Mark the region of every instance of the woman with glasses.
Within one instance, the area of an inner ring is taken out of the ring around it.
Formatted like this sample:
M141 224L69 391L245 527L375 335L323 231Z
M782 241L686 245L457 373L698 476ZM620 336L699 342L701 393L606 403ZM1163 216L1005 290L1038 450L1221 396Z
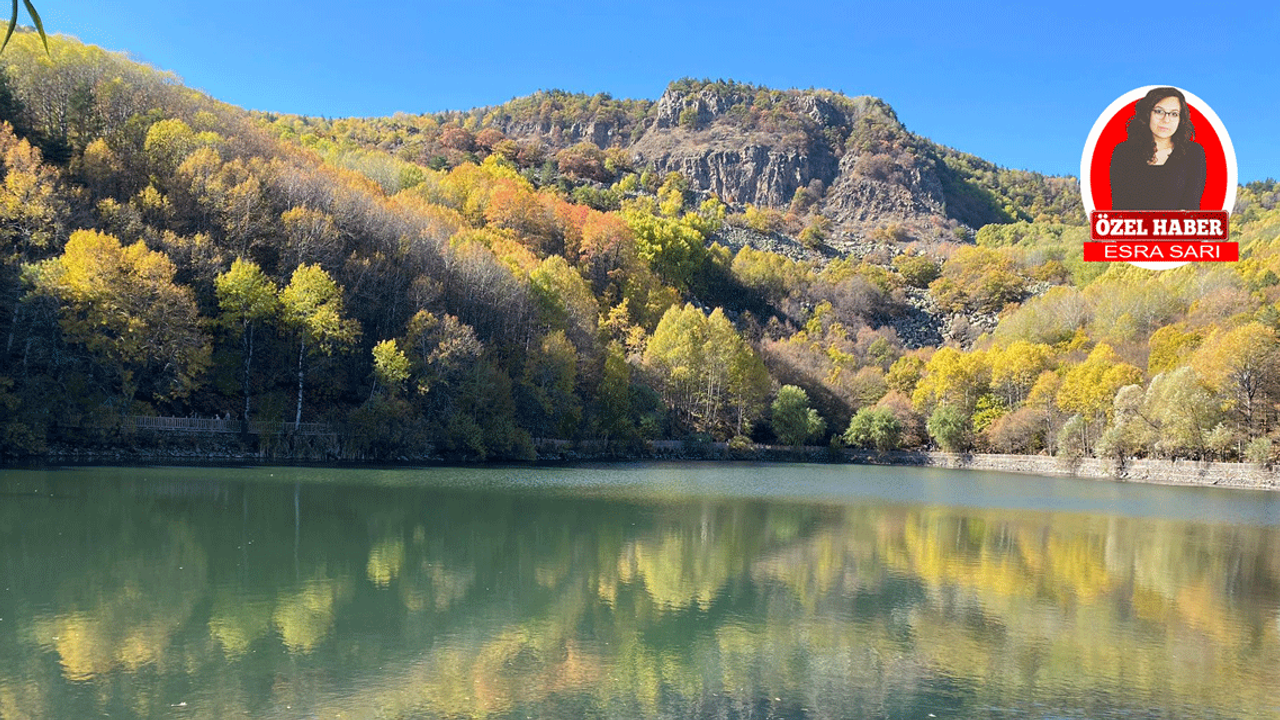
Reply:
M1194 141L1194 129L1184 95L1173 87L1160 87L1152 90L1137 103L1134 116L1127 121L1127 139L1116 146L1111 159L1110 174L1112 210L1199 210L1205 183L1206 162L1204 149Z

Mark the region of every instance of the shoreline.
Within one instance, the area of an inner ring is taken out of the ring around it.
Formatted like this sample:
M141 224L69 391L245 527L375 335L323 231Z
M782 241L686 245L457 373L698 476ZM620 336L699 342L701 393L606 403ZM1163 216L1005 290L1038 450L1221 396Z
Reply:
M542 441L536 460L514 464L552 465L660 461L717 461L800 462L937 468L959 470L981 470L1053 477L1070 477L1117 482L1272 491L1280 491L1280 472L1256 464L1183 460L1070 458L1037 455L950 453L935 451L895 451L881 452L809 446L802 448L757 445L747 448L730 448L727 443L668 441L654 442L647 452L618 452L599 447L591 449L561 441ZM204 466L279 465L360 467L459 466L483 464L510 465L510 460L479 461L438 456L403 457L377 460L347 457L312 447L296 455L255 452L226 443L217 448L197 443L180 443L174 446L120 448L116 447L85 448L62 445L41 456L0 461L0 469L64 465L181 465Z
M924 457L919 466L953 469L985 470L1047 476L1073 477L1121 483L1134 483L1272 491L1280 490L1280 473L1255 464L1204 461L1127 458L1123 460L1090 458L1072 459L1035 455L963 454L928 452L918 454ZM883 464L903 465L914 464L900 460Z

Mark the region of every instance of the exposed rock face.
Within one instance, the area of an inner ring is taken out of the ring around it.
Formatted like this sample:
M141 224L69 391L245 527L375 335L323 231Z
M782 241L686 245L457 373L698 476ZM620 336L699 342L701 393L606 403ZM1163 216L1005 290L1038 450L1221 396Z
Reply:
M660 98L657 104L654 127L659 130L673 128L679 124L681 115L688 109L693 109L696 113L699 126L726 115L733 106L746 100L742 93L734 92L722 95L708 89L704 89L696 94L690 95L681 92L669 90Z
M748 203L771 207L785 207L799 189L815 178L828 184L836 174L837 162L829 152L814 152L807 148L780 147L754 137L744 146L743 138L705 137L680 129L669 131L649 131L633 149L640 162L652 165L661 174L676 171L686 176L695 190L715 194L728 203Z
M916 163L908 167L895 166L883 177L877 177L862 170L859 166L866 163L866 156L850 153L841 160L839 173L830 186L823 209L836 223L844 224L891 220L907 220L921 216L943 216L946 211L942 185L933 167L922 163Z
M559 148L567 147L586 140L602 148L606 148L625 143L624 134L616 123L598 120L587 122L580 122L565 126L546 121L511 121L494 125L510 138L539 139L551 146Z
M727 202L785 209L797 192L818 179L827 190L820 209L838 225L851 230L889 221L904 222L947 215L942 184L931 160L901 153L886 155L870 141L867 147L846 147L845 139L857 130L859 119L870 116L894 131L906 134L885 104L872 98L855 98L842 107L817 94L792 95L785 98L792 116L803 122L782 132L743 128L742 115L747 100L738 93L718 94L709 88L690 94L669 89L657 103L651 126L630 148L640 164L653 166L659 173L678 171L687 177L695 190L715 194Z

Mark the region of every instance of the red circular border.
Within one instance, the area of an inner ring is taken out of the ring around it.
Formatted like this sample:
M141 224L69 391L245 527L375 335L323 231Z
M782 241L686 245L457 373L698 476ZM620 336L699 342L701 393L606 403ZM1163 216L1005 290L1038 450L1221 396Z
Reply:
M1138 100L1134 100L1121 108L1110 118L1096 142L1091 160L1090 187L1095 210L1111 210L1110 163L1115 146L1127 139L1126 123L1133 115ZM1206 170L1205 189L1201 199L1200 210L1223 210L1227 192L1227 162L1220 138L1209 120L1192 105L1188 103L1191 119L1195 127L1194 141L1199 143L1204 150L1206 158Z

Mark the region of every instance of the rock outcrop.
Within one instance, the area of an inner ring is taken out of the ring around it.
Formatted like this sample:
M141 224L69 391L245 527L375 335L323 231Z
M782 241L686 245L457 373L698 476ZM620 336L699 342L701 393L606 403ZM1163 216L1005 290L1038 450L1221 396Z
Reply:
M717 196L739 212L748 204L786 212L803 189L802 216L815 210L833 223L830 235L835 248L842 249L889 225L907 229L913 239L953 240L961 223L974 228L990 222L1012 222L1017 213L1010 209L1013 196L1042 212L1069 214L1070 203L1060 201L1075 186L1031 173L1003 170L983 160L938 145L907 131L889 105L876 97L849 97L823 90L777 90L728 82L682 80L672 83L657 102L608 100L553 94L529 98L520 112L494 110L485 121L516 140L537 139L553 152L584 142L629 152L637 170L684 174L695 194Z
M876 98L847 98L815 92L782 94L768 98L774 105L767 111L758 111L744 92L707 87L693 93L673 87L656 103L650 125L630 149L640 165L653 167L658 173L681 172L697 192L714 194L732 205L750 205L786 209L799 190L819 181L826 194L820 199L822 213L846 230L858 230L879 224L946 218L944 189L932 160L906 148L910 137L886 104Z

